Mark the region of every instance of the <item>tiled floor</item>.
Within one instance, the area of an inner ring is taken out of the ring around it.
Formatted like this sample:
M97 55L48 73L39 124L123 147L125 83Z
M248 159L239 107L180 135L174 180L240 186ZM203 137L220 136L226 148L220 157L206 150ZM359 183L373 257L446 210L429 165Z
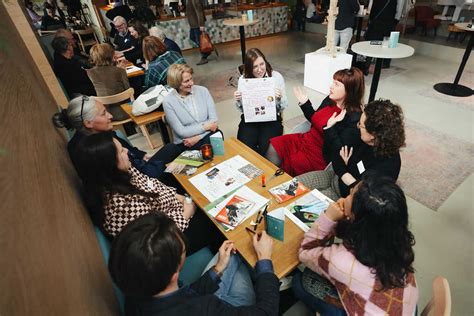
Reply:
M415 235L416 241L415 249L416 253L415 267L418 284L421 290L420 309L426 304L431 294L431 282L435 275L444 275L449 281L451 286L453 315L474 315L474 304L472 298L474 291L473 247L474 215L473 210L474 180L472 173L454 192L436 212L408 197L412 231ZM444 103L441 99L423 97L416 92L430 86L429 79L434 76L455 75L460 61L449 56L442 60L415 54L412 58L394 61L393 65L408 69L402 73L390 77L380 82L377 97L384 97L402 105L407 118L459 139L472 143L474 139L473 123L474 119L474 107L455 107ZM285 33L280 35L254 40L247 40L247 48L258 47L264 52L275 70L284 67L303 73L304 64L300 62L305 53L316 50L323 45L324 39L322 35L303 33ZM212 75L238 65L240 60L240 48L238 42L219 46L220 57L216 61L215 56L207 65L195 66L200 57L197 51L188 51L184 53L187 62L194 67L195 76ZM240 114L235 110L231 94L227 100L216 103L220 127L227 137L236 135ZM284 115L286 120L302 114L297 106L292 91L292 87L303 84L303 75L297 80L286 80L286 89L290 104ZM306 315L305 308L299 303L292 307L285 315ZM314 104L318 104L324 96L314 91L308 91ZM133 140L137 144L146 144L138 137ZM474 70L472 60L465 69Z

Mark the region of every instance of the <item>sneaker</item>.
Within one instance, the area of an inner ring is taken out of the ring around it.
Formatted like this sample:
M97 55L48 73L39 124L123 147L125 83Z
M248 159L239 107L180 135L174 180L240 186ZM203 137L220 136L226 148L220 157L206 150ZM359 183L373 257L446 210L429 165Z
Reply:
M209 63L207 62L209 61L205 58L201 58L201 60L195 65L201 65Z
M289 275L291 276L287 276L279 280L280 284L279 292L286 290L292 286L292 280L293 276Z

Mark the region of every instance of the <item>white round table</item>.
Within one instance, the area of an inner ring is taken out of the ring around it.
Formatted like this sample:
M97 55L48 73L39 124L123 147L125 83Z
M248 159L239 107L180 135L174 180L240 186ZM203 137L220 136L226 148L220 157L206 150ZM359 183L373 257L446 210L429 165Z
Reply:
M453 96L461 97L465 97L472 96L473 92L472 88L461 85L458 84L462 74L465 66L469 58L474 42L474 28L469 28L467 23L456 23L455 26L460 29L464 30L469 33L470 38L468 43L464 54L459 68L453 83L438 83L434 85L434 89L439 92L445 94Z
M245 55L246 51L245 40L245 26L248 26L253 25L259 22L259 19L254 19L251 21L245 21L245 22L240 18L235 18L231 19L228 19L223 21L224 26L239 26L240 34L241 54L242 58L242 62L244 65L245 61Z
M371 45L369 41L365 41L361 42L358 42L352 45L351 49L355 53L369 57L376 58L375 68L371 85L369 98L369 102L373 101L375 98L381 71L383 59L396 59L405 58L413 55L415 50L410 46L404 44L398 43L398 47L392 48L382 47L382 45Z

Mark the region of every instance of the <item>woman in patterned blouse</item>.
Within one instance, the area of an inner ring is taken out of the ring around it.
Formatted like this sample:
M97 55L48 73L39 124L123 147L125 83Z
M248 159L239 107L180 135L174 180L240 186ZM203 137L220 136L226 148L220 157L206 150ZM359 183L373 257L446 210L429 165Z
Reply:
M185 197L176 193L176 189L165 185L158 180L141 173L131 164L128 155L128 150L117 141L110 132L91 134L81 140L77 148L78 153L77 166L78 172L83 182L86 201L90 210L94 212L96 221L109 236L116 237L128 223L145 214L152 212L160 212L164 213L174 220L180 230L184 232L188 239L194 245L190 247L196 250L207 245L207 239L199 238L205 231L209 232L210 222L198 223L199 219L191 220L196 210L196 205L192 202L187 202ZM190 229L190 225L195 227Z

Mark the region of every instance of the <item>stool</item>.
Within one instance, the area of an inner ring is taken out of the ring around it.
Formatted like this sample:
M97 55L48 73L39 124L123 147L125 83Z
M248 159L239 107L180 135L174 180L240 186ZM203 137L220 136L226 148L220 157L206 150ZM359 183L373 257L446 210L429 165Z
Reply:
M127 103L121 105L121 108L128 114L131 119L141 130L143 134L147 140L149 145L151 149L154 149L155 147L152 142L148 131L146 125L150 123L157 122L162 124L158 124L160 129L160 133L164 144L169 143L169 135L166 126L163 121L165 117L165 113L163 112L157 111L142 115L136 116L132 114L132 106Z

